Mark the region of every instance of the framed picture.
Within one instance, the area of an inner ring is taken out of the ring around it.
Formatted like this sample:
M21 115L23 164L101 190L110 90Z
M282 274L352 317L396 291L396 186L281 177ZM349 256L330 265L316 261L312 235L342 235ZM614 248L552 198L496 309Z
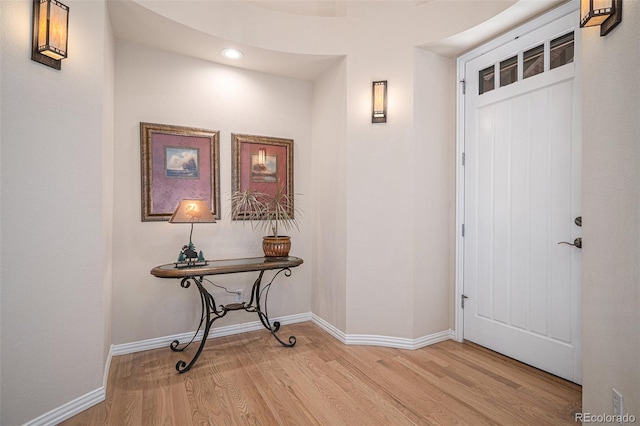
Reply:
M294 191L293 184L293 140L280 138L239 134L232 134L232 192L249 189L275 197L279 189L293 200ZM294 209L293 202L291 202L289 214L293 217ZM242 215L238 218L242 221Z
M219 131L140 122L142 197L142 221L168 221L180 201L185 198L204 199L216 219L220 219L219 151Z

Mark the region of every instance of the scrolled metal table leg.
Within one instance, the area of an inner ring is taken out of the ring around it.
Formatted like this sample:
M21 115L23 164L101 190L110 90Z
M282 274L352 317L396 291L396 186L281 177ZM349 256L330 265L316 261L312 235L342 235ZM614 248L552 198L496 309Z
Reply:
M292 347L296 344L296 340L295 336L289 336L288 343L284 341L276 334L280 328L280 321L274 321L272 326L268 316L268 309L267 307L268 295L271 285L277 276L282 272L288 277L292 274L290 268L283 268L276 273L268 284L261 288L262 284L262 278L264 271L261 271L253 286L251 300L246 310L249 312L256 312L258 315L261 322L266 329L270 331L274 338L283 346L288 347ZM261 300L263 291L264 293L264 312L261 307ZM255 306L252 305L255 297Z
M175 368L179 373L183 373L189 371L198 359L204 347L212 325L217 319L222 317L227 314L227 310L217 311L215 301L212 295L208 293L202 284L202 277L198 278L192 277L191 278L198 288L202 303L202 310L201 321L198 329L189 343L185 346L183 348L177 349L178 344L179 344L177 340L171 343L171 349L175 351L183 351L195 338L199 331L204 320L205 325L202 339L196 353L188 364L184 360L179 360L176 364ZM185 286L181 284L185 288L189 287L189 285ZM213 313L214 317L211 318Z
M170 349L175 352L181 352L185 350L194 340L201 328L205 318L206 301L204 296L202 292L200 292L201 306L201 316L199 324L196 331L189 342L180 347L180 342L177 340L172 341L170 345ZM191 281L196 282L196 277L186 277L182 279L180 284L182 288L189 288L191 284L190 280Z

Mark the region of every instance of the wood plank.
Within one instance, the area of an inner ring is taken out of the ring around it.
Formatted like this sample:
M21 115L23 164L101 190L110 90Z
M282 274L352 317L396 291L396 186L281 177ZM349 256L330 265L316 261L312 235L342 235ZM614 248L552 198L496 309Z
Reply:
M346 346L310 322L282 326L283 335L296 335L298 342L294 348L284 348L265 330L212 339L208 342L197 364L186 374L177 374L174 364L180 359L187 359L195 353L195 348L177 354L166 348L113 357L105 401L67 420L61 425L143 425L152 424L175 425L217 424L234 425L393 425L455 424L494 425L533 424L574 425L574 413L580 411L581 387L473 344L447 341L413 351L371 346Z

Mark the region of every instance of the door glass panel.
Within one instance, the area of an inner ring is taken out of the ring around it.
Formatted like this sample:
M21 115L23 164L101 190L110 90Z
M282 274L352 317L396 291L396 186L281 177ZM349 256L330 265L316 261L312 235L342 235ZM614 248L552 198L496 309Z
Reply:
M500 62L500 87L502 87L513 83L517 81L518 69L517 56L508 59Z
M524 52L523 57L523 78L527 78L541 73L544 71L544 45L541 45Z
M550 70L573 62L574 58L574 33L572 32L552 40L550 44Z
M480 71L479 72L479 93L480 95L486 92L493 90L495 87L495 71L493 65Z

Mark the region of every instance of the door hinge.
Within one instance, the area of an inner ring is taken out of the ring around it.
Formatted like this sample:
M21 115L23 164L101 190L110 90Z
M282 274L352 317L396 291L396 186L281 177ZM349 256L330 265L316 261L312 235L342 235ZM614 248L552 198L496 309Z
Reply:
M464 152L462 154L462 166L465 166L466 158L466 156Z
M464 310L465 300L469 297L463 294L461 296L461 308L463 308Z
M460 80L460 82L462 85L462 94L465 95L466 93L466 80L464 79L462 80Z
M462 224L462 230L461 228L462 237L466 236L465 235L465 224Z

